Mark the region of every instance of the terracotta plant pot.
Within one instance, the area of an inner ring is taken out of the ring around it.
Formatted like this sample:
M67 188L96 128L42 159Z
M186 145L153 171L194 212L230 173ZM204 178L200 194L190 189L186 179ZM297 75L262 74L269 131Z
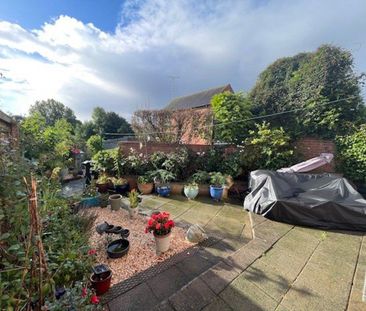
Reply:
M209 185L205 184L201 184L203 185L199 185L199 195L202 196L209 196L210 194L210 192Z
M97 295L101 295L105 293L109 290L111 284L112 272L110 271L108 271L104 273L103 278L100 279L97 275L93 274L91 275L90 280L91 283L93 288L95 289Z
M122 196L119 194L114 194L109 197L109 198L111 205L111 209L116 211L120 209L121 207L121 202Z
M130 191L134 189L137 189L137 180L138 176L132 175L128 175L130 176L126 176L123 178L127 179L129 185L129 189Z
M162 236L154 234L156 245L156 253L159 254L165 252L169 250L170 244L171 232L167 234Z
M170 185L171 190L171 194L178 195L183 194L184 183L183 185L183 183L175 182L171 182Z
M154 185L153 183L149 183L143 184L138 183L138 190L144 195L151 194L153 189Z

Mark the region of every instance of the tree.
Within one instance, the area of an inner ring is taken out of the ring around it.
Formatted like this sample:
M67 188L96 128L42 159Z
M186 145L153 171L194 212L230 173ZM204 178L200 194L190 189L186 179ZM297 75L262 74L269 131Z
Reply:
M360 93L360 86L364 75L356 75L353 69L353 59L351 53L340 48L324 44L313 53L302 53L295 56L278 60L262 72L255 86L250 93L254 106L254 114L272 114L294 109L300 109L299 111L280 115L271 119L271 124L277 126L281 125L295 136L300 135L314 135L327 138L332 138L336 135L348 132L352 123L363 123L365 114L365 110Z
M81 122L77 120L77 119L74 113L71 109L60 102L56 101L53 99L48 99L46 100L38 101L33 105L31 107L29 111L30 115L37 113L41 115L46 121L46 125L53 126L59 119L64 119L68 122L74 126Z
M245 137L251 123L250 121L242 121L251 117L251 103L249 98L242 93L235 94L227 92L215 95L212 99L211 104L215 120L217 123L214 130L215 136L215 140L231 143L241 143Z
M94 125L95 131L100 134L103 133L133 133L130 125L125 119L114 112L106 112L102 107L97 107L93 109L92 117L92 121Z
M77 137L83 140L88 140L91 136L96 134L95 126L93 122L91 121L86 121L76 126L75 132Z
M164 110L139 110L134 113L131 123L133 130L139 139L170 143L179 143L186 142L195 137L206 137L211 134L212 129L208 127L212 122L212 115L206 111L195 109L178 110L178 111L162 109Z

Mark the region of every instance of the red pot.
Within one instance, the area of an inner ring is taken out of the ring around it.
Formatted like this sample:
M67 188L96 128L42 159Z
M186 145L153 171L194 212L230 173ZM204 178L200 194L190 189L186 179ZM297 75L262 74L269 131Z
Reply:
M110 271L106 272L106 277L105 277L102 279L101 280L97 278L98 277L94 274L91 275L90 279L92 286L95 290L97 295L101 295L105 293L109 290L111 283L112 273L113 272Z

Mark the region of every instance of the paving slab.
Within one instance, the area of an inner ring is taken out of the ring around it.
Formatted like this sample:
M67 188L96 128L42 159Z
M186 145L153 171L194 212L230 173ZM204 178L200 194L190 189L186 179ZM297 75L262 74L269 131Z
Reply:
M170 303L176 311L193 310L199 310L201 309L210 303L215 299L215 294L201 279L197 278L191 283L176 294L169 298Z
M206 311L229 311L233 310L230 306L219 297L216 297L211 303L201 310Z
M189 223L194 224L198 224L202 226L203 228L223 207L223 205L219 205L205 204L201 204L194 206L178 217L177 216L177 221L181 221L182 220Z
M198 276L205 271L214 265L214 263L207 258L208 257L203 254L198 252L194 255L185 259L182 261L176 264L176 267L185 275L188 280L191 280Z
M124 294L109 302L108 306L110 311L125 311L123 310L134 311L149 310L154 305L158 304L158 300L153 293L146 283L142 283L128 292Z
M213 291L218 294L223 290L239 275L240 272L241 271L223 262L220 262L204 273L200 277L210 288Z
M269 296L263 291L259 288L253 283L247 280L243 277L240 276L234 280L219 296L234 310L240 311L244 310L249 311L258 311L273 310L277 307L277 302Z
M164 300L170 296L185 285L188 281L186 275L174 266L173 266L168 269L148 280L147 283L156 297L160 300Z

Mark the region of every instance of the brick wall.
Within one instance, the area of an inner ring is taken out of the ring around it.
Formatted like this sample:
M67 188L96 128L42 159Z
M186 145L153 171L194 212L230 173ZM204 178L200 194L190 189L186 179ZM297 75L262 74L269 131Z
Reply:
M318 139L318 138L307 137L299 140L295 143L295 147L300 156L305 160L318 156L322 153L333 153L336 157L336 147L333 141L327 140ZM313 171L314 173L328 172L332 173L335 172L335 157L332 162Z

